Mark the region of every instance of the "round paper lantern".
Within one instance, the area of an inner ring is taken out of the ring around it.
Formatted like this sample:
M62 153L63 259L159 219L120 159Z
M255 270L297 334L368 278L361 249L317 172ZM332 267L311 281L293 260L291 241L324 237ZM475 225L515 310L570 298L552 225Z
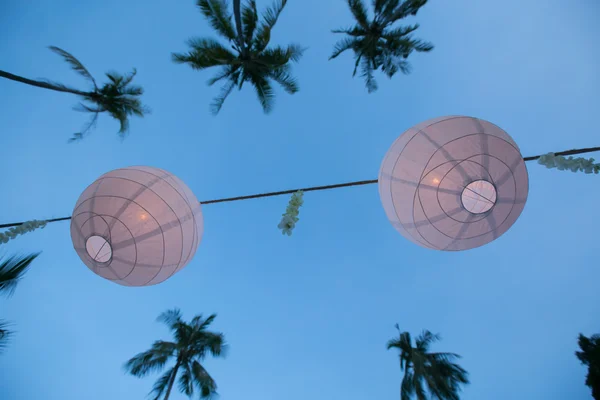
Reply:
M200 204L189 188L178 178L163 170L149 167L136 166L116 170L106 173L84 190L76 204L71 219L71 235L74 247L82 261L96 274L104 278L125 286L147 286L157 284L167 279L180 270L193 258L202 236L203 221Z
M393 226L406 238L424 247L439 250L465 250L481 246L495 240L512 226L522 212L528 196L528 173L519 148L509 135L497 126L483 120L461 116L450 116L428 120L406 131L393 144L384 158L379 175L379 193L386 213Z

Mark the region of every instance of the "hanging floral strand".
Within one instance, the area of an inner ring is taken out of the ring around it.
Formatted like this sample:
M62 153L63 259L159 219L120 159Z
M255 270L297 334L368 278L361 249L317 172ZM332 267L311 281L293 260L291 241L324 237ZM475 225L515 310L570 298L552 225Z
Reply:
M543 155L538 159L538 163L545 166L550 169L555 167L559 170L569 170L573 172L581 171L587 174L593 173L598 174L600 171L600 164L594 162L594 158L585 159L580 157L576 158L570 157L566 158L562 156L557 156L553 153L550 153Z
M47 225L47 221L31 220L33 221L28 221L16 227L12 227L8 230L4 232L0 232L0 244L4 244L20 235L33 231L38 228L43 228Z
M300 190L292 195L288 205L286 211L282 216L282 219L278 226L278 228L282 230L282 234L286 234L291 237L291 235L296 223L299 221L298 214L299 216L299 209L303 204L303 191Z

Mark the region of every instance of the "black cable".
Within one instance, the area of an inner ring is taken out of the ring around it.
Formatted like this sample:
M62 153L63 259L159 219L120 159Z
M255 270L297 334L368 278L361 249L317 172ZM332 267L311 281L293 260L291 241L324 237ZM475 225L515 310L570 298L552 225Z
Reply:
M212 204L259 198L291 194L301 191L306 192L333 189L354 186L358 186L377 183L377 179L372 180L368 180L329 185L304 188L273 192L227 198L204 201L200 201L200 204ZM600 147L592 147L594 148L575 149L553 153L557 156L565 156L600 151ZM23 224L25 222L20 222L16 223L0 224L0 229L18 226ZM48 223L68 220L72 217L63 217L61 218L50 219L46 221ZM531 161L539 159L541 155L524 157L524 161Z

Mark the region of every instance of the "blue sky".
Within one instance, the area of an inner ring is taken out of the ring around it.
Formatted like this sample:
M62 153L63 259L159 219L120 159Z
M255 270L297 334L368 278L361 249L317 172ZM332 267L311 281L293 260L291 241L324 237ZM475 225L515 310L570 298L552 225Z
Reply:
M464 390L463 400L590 399L584 371L574 356L577 334L598 332L600 270L597 266L598 176L560 172L529 163L530 196L521 218L502 238L482 248L452 254L423 249L402 238L387 221L375 185L307 194L293 237L282 236L276 227L289 199L282 197L204 206L205 235L193 261L172 279L150 288L121 287L91 274L72 249L68 222L55 223L3 245L0 253L44 251L11 299L1 299L2 316L13 321L18 334L0 360L0 399L94 400L144 398L156 378L139 379L125 375L121 364L158 338L169 338L166 328L153 321L160 312L178 305L187 317L218 312L213 328L224 332L231 347L227 359L206 359L206 367L218 383L221 399L398 399L401 375L396 354L385 350L385 342L396 334L394 323L416 335L422 328L441 333L443 340L433 349L459 353L473 383ZM594 1L523 0L430 2L415 19L422 25L417 35L436 44L434 52L412 56L414 73L389 80L378 74L379 91L368 96L361 79L351 79L352 56L326 61L337 38L328 30L352 23L343 0L290 0L274 34L273 43L297 42L309 48L295 71L302 88L294 97L279 92L272 115L263 115L250 87L231 95L218 118L210 115L207 107L219 88L205 85L212 72L198 72L170 62L170 52L184 50L187 37L213 35L192 1L164 2L135 0L94 2L37 0L35 4L6 0L0 3L0 69L31 78L43 77L81 87L87 84L45 46L56 45L76 55L100 81L105 71L139 69L135 82L147 89L143 100L154 110L150 117L132 120L131 135L122 143L116 138L117 123L102 116L94 133L76 146L65 142L88 118L72 110L76 97L0 80L0 145L3 151L0 205L0 222L68 216L82 190L104 172L129 165L150 165L171 171L188 184L200 200L375 178L382 158L394 139L410 126L433 117L458 114L484 118L502 127L516 140L525 156L600 144L596 119L600 103L598 3Z

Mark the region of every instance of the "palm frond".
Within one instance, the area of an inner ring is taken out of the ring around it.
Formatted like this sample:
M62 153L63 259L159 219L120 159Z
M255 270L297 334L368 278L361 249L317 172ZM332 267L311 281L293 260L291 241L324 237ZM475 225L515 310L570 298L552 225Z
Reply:
M391 18L393 18L395 13L403 0L385 0L384 4L380 12L376 17L383 26L385 26L391 22ZM413 0L407 0L409 2Z
M228 65L222 67L220 72L216 75L210 79L208 80L207 84L210 86L214 85L215 83L220 81L224 79L230 78L235 72L239 70L240 66L234 66Z
M112 117L118 121L119 123L119 129L118 133L121 138L124 138L128 132L130 124L126 114L120 111L118 112L111 113Z
M410 63L403 58L384 52L378 59L380 63L383 74L384 72L390 79L399 71L405 74L410 73L411 69Z
M419 24L413 24L415 25L410 25L387 29L383 32L382 37L388 40L395 39L401 39L409 35L415 31L419 28Z
M353 71L352 76L355 77L358 70L360 64L363 58L363 56L362 52L356 52L354 56L355 56L355 63Z
M433 399L434 398L448 400L459 400L457 399L452 399L452 391L449 387L447 382L442 379L434 374L430 373L423 374L422 376Z
M362 0L347 0L351 12L358 23L362 28L368 30L370 27L366 6Z
M386 50L391 54L400 57L400 56L406 59L413 51L422 52L427 52L431 51L434 47L432 43L423 41L419 39L405 38L395 38L391 37L386 39L386 41L381 41L379 46Z
M187 63L194 69L199 70L220 65L230 65L236 60L236 56L232 52L217 41L211 38L193 38L188 40L188 44L192 49L192 51L185 53L172 53L172 59L174 63Z
M0 320L0 354L7 345L12 335L12 333L8 328L9 324L5 321L4 320Z
M205 53L212 55L219 55L227 59L234 59L235 55L227 48L218 41L214 39L210 38L192 38L187 41L188 46L189 46L196 51L204 54Z
M169 369L157 380L153 386L152 390L149 395L154 395L153 400L158 400L162 397L166 390L173 374L176 372L174 367Z
M104 74L109 78L109 79L114 87L118 88L123 80L124 78L123 76L118 73L114 71L110 71Z
M123 76L120 82L119 88L121 89L125 89L125 87L129 85L133 80L137 73L137 69L133 68L132 72ZM131 91L133 87L134 88L136 89L137 94L137 90L141 90L141 87L137 86L134 86L129 88ZM139 94L143 94L143 91L140 93Z
M375 92L378 88L377 82L375 81L374 74L375 69L373 65L371 60L367 58L363 58L360 63L361 73L361 77L365 78L365 85L369 93Z
M4 294L8 296L12 295L18 283L26 273L30 265L41 253L38 252L24 256L12 256L7 259L0 261L0 294Z
M290 62L295 62L299 61L303 54L304 50L302 47L296 44L292 44L284 48L279 46L269 49L264 50L257 58L257 62L269 67L280 67Z
M412 42L413 46L412 46L415 51L420 52L428 52L434 49L434 45L432 43L419 40L420 39L413 39Z
M459 355L454 353L444 352L439 352L435 353L427 353L427 357L439 363L440 362L451 362L454 360L459 359L462 357Z
M82 63L71 54L66 51L55 46L49 46L50 50L63 57L63 58L71 67L75 71L88 80L92 83L95 89L97 89L96 83L94 79L87 69L84 67Z
M372 0L372 4L376 15L380 13L383 7L387 0Z
M397 0L393 0L393 3L396 3L392 8L390 12L391 17L390 22L393 22L405 18L409 16L416 16L419 10L426 4L428 0L403 0L401 3Z
M191 365L191 370L193 379L193 383L200 389L200 398L208 398L215 394L217 389L216 383L214 380L199 362L194 360Z
M250 5L243 5L241 14L242 20L244 40L245 40L246 44L251 45L253 40L255 31L257 26L258 18L258 14L255 0L250 0Z
M84 112L95 113L95 114L100 113L106 111L106 110L99 105L95 107L89 106L85 104L80 102L78 105L73 108L76 111L80 112Z
M414 378L413 372L408 369L405 373L401 383L401 400L410 400L413 394L415 393Z
M425 370L422 376L426 379L430 392L437 395L441 398L451 400L459 400L460 385L469 384L468 373L461 367L454 363L441 361L443 362L435 362L430 365L425 367Z
M210 111L213 115L217 115L220 111L225 101L235 86L238 81L232 77L230 77L228 82L222 87L218 96L214 98L210 106Z
M203 318L202 314L197 314L199 315L194 316L191 321L191 325L196 329L200 331L205 329L209 327L217 316L217 314L213 314L209 315L210 316L205 319Z
M413 381L414 389L417 399L418 400L425 400L427 399L427 395L423 383L423 377L416 373L413 376Z
M353 26L355 27L339 29L335 29L331 31L332 33L341 34L346 34L350 36L358 37L362 37L367 35L368 33L366 30L359 26Z
M269 77L281 85L286 92L290 94L293 94L299 91L298 81L287 72L287 68L278 68L280 69L275 69L269 72Z
M259 102L260 102L264 112L267 114L271 112L273 108L274 97L274 93L272 87L265 77L260 75L254 74L250 75L250 79L255 89Z
M161 341L155 341L149 350L138 354L126 362L124 366L125 370L136 377L142 377L152 372L162 369L166 363L173 355L176 349L176 343Z
M80 109L77 109L77 111L85 111L94 113L91 119L84 126L81 131L73 134L73 137L68 140L69 143L77 142L83 139L90 131L96 127L99 114L104 110L92 108L80 103Z
M257 29L255 39L253 45L255 51L260 52L264 50L269 44L271 36L271 32L277 21L287 2L287 0L276 0L273 7L268 8L262 13L263 20Z
M157 318L157 322L163 323L167 325L171 330L177 329L178 324L182 323L182 315L180 309L175 308L162 312Z
M441 336L438 334L434 334L427 330L423 330L423 332L415 339L416 347L420 352L424 353L428 351L430 344L435 342L441 340Z
M202 13L209 21L212 27L218 34L227 39L234 42L238 39L233 26L231 14L227 10L227 3L222 0L197 0L197 5L200 9Z
M184 363L181 367L182 371L179 377L178 386L179 384L179 390L189 397L193 395L194 391L194 387L190 363Z
M331 60L337 57L344 52L348 50L358 50L360 44L360 40L355 38L344 38L337 42L334 46L334 50L328 60Z
M222 333L206 332L202 335L202 344L213 356L217 357L226 355L228 348L228 346Z
M299 62L299 61L303 55L306 49L307 48L304 48L298 44L289 44L285 49L286 57L292 62Z
M273 7L268 7L263 13L263 19L266 25L271 29L275 26L278 19L281 13L287 4L287 0L275 0Z
M398 338L391 339L387 343L387 349L389 350L393 348L400 351L400 366L401 370L408 370L410 366L410 359L412 352L412 341L411 336L409 332L401 332L397 323L395 326L399 333Z

